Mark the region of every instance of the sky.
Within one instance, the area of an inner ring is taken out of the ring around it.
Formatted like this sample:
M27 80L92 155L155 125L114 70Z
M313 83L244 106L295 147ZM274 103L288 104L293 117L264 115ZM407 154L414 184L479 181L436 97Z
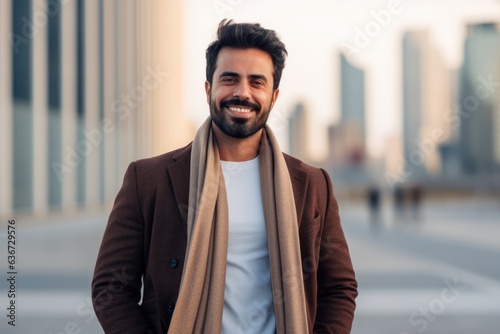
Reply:
M313 158L320 159L326 155L327 126L336 122L340 118L339 84L339 52L349 44L360 51L349 58L353 64L365 70L365 89L368 153L373 157L381 157L388 138L401 135L401 39L404 32L410 30L426 29L431 32L434 44L441 52L447 65L451 69L460 67L462 46L466 24L483 21L500 21L500 0L354 0L348 1L328 0L187 0L184 14L185 56L185 103L189 116L198 125L208 116L204 87L205 75L205 50L209 43L214 40L218 23L223 18L233 19L237 22L258 22L266 28L275 30L281 37L287 48L289 54L280 85L280 95L273 112L275 118L270 124L286 152L286 133L285 128L286 116L296 102L303 102L311 113L309 147ZM362 41L360 30L366 37Z

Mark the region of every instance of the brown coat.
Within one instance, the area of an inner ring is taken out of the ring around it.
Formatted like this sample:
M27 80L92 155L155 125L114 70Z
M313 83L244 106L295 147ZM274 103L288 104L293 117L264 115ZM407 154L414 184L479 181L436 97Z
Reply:
M169 325L179 290L186 248L186 233L191 145L160 156L131 163L125 174L123 185L116 198L103 238L96 265L92 286L92 296L95 311L105 333L166 333ZM348 249L340 223L337 204L329 177L325 171L309 166L296 159L284 154L291 178L297 213L309 328L316 333L349 334L352 323L357 293L357 286Z

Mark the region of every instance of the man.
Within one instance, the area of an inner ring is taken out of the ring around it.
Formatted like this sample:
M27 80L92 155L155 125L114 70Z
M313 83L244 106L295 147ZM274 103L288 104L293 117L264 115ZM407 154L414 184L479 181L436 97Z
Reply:
M205 87L211 115L198 131L193 142L184 148L156 157L131 163L124 177L124 182L113 207L98 256L92 286L94 308L105 333L349 333L354 313L357 286L347 246L339 220L337 205L327 173L282 153L266 122L279 94L279 82L287 53L284 45L273 30L267 30L256 24L236 24L231 21L221 21L217 39L207 49L207 79Z

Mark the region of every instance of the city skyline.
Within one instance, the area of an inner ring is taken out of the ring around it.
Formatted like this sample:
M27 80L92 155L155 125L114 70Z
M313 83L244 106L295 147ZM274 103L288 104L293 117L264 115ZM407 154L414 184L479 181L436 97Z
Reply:
M126 165L136 159L156 155L188 143L195 130L190 124L194 107L203 120L209 114L204 90L198 100L192 88L186 88L195 78L204 77L202 69L195 77L190 76L198 64L191 63L193 52L187 53L186 48L192 47L193 41L183 37L187 26L182 19L191 15L189 6L165 7L158 1L143 7L130 2L93 1L71 1L60 8L62 16L60 21L51 14L46 24L38 24L36 34L21 43L21 39L4 39L1 51L0 70L13 80L2 80L0 92L12 98L2 99L1 122L2 130L1 153L13 159L3 160L0 170L1 213L24 209L45 212L53 207L74 207L107 203L118 188ZM403 128L402 117L379 116L379 121L373 122L374 103L373 99L374 69L363 64L363 59L384 40L381 35L365 52L350 54L348 48L334 48L321 56L327 58L329 65L318 71L309 71L316 62L304 60L299 67L296 62L301 56L309 57L316 44L300 45L308 52L291 56L298 51L296 42L308 41L305 35L291 37L289 24L281 34L284 40L290 38L290 60L285 71L292 72L284 82L278 103L271 115L269 123L283 143L286 152L289 118L298 104L306 107L308 124L295 124L302 134L297 140L307 162L325 162L326 154L319 159L313 148L329 150L327 126L334 126L343 117L347 123L330 133L349 149L336 157L348 156L357 166L383 158L372 154L375 127L388 123ZM3 3L1 32L8 37L25 35L27 17L45 12L42 7L27 8L29 0ZM325 102L323 108L328 111L327 117L319 117L318 100L308 98L306 88L312 87L316 94L325 88L332 88L323 96L332 98L333 104ZM390 154L397 157L405 149L399 143L403 133L386 130L380 139L392 138L392 142L383 147L393 148ZM369 22L402 10L381 2L376 5ZM396 34L398 45L385 51L399 51L398 61L391 66L392 74L402 73L403 35ZM425 48L434 50L433 54L444 57L443 50L436 45L432 29L419 29L426 32ZM435 86L423 100L433 100L439 86L446 95L454 93L445 86L432 82ZM401 79L388 78L375 82L382 88L394 87ZM349 75L361 74L343 97L340 87L350 83ZM405 98L400 86L389 99L392 104ZM430 102L428 111L436 115L447 106ZM348 113L357 114L363 124L354 124L347 118ZM166 83L156 90L147 90L157 78ZM443 64L435 67L426 65L428 78L433 78L433 68L448 67ZM356 45L356 40L340 39L337 45ZM407 133L410 142L418 137L419 127L415 127L416 133ZM302 71L301 80L289 80L297 74L297 70ZM454 149L450 146L446 154L453 160ZM336 84L322 85L323 76ZM239 7L232 7L233 12L246 8L242 1ZM348 52L343 62L339 61L341 51ZM386 62L375 70L387 71ZM428 123L431 129L442 126L438 123ZM350 70L342 80L342 67ZM306 7L311 12L318 11L317 7ZM130 113L137 108L148 112ZM355 9L343 7L344 14ZM295 10L303 9L294 1ZM386 90L379 98L386 96L390 90ZM500 155L496 144L494 155ZM350 101L342 108L342 100ZM360 146L358 138L366 138ZM164 22L161 13L170 19ZM495 115L494 120L497 127L499 122ZM463 53L464 38L460 49ZM494 136L495 144L500 138Z
M193 0L186 2L185 34L186 38L186 100L191 101L186 111L195 122L200 123L208 114L208 109L203 99L204 61L203 55L206 47L214 36L218 22L224 17L233 18L239 22L260 22L266 27L276 30L282 36L290 54L283 74L280 97L274 110L291 109L296 102L301 101L308 105L311 111L311 137L309 149L313 158L320 161L326 157L327 125L333 124L340 119L340 98L337 80L340 70L335 61L343 43L355 46L355 39L359 31L376 22L376 13L389 10L391 1L354 1L349 3L337 1L324 2L318 0L306 3L302 1L217 1L202 3ZM465 36L465 27L468 22L486 21L500 17L500 2L492 0L486 0L474 2L464 1L396 1L399 5L389 19L387 26L380 26L380 31L368 40L368 44L352 57L353 63L366 71L367 91L367 109L366 118L370 125L367 131L369 156L381 158L388 136L401 135L402 101L400 83L400 41L404 31L414 29L429 29L433 43L443 55L445 63L452 69L459 68L461 61L461 44ZM278 139L285 141L287 135L277 132ZM290 25L290 20L298 23ZM287 15L281 15L286 10Z

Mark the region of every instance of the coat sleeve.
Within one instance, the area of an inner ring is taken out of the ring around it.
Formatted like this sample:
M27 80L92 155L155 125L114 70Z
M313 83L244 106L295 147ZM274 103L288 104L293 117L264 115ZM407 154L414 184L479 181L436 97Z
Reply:
M320 249L320 255L318 265L318 274L317 309L314 327L314 333L324 333L349 334L351 329L355 307L355 299L357 296L357 283L351 261L347 243L340 222L338 210L338 205L333 193L333 189L331 181L326 171L322 170L327 183L327 197L326 210Z
M92 284L92 299L95 312L106 334L111 333L154 333L148 318L144 313L139 303L141 296L142 277L144 273L144 222L140 210L137 186L136 170L135 163L131 163L126 171L123 184L117 196L105 230L96 263Z

